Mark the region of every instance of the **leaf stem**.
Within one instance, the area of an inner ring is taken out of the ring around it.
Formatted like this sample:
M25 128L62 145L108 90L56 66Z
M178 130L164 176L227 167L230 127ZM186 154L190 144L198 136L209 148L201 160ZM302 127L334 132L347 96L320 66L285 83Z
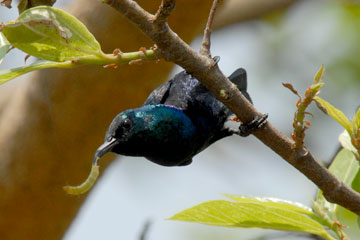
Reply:
M0 71L0 85L12 79L27 73L37 70L49 68L73 68L81 66L90 65L104 65L113 64L115 65L120 64L129 63L133 61L142 60L147 61L156 60L158 57L155 50L145 50L143 51L138 51L134 52L122 53L117 55L111 54L103 54L99 57L94 55L86 56L63 62L57 62L42 60L38 61L33 64L26 66L10 69Z

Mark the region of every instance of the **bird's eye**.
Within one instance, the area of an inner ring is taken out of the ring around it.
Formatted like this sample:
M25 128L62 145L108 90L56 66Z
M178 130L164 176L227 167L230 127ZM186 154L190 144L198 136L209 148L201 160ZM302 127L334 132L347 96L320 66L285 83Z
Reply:
M132 127L132 123L130 119L126 118L128 119L124 119L121 125L124 130L128 130Z

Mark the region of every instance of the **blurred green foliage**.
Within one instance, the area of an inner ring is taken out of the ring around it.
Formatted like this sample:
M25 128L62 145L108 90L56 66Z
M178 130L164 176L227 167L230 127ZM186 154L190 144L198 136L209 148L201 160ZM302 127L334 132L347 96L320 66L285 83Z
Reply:
M332 84L336 84L341 90L355 83L358 87L360 83L360 5L354 1L315 1L311 3L305 3L301 1L290 9L284 10L265 16L262 20L271 26L273 33L264 39L265 48L268 52L265 66L270 74L276 69L292 69L299 78L309 71L300 71L308 66L315 67L325 63L327 72L326 79Z

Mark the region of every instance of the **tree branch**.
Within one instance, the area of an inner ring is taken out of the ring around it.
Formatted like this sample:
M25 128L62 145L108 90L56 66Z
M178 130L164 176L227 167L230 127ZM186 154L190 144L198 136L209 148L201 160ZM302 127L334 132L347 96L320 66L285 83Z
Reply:
M210 49L211 45L211 41L210 38L212 30L212 26L216 10L219 3L219 0L214 0L213 3L208 19L207 24L204 31L204 35L202 40L202 44L200 50L200 54L204 55L208 57L211 57L211 53Z
M150 38L158 45L160 53L166 60L171 61L181 66L204 84L213 94L236 114L241 121L245 123L253 120L255 116L262 117L261 113L254 108L234 85L229 81L216 64L214 65L212 59L197 52L190 47L169 28L166 22L159 25L154 25L151 20L153 16L140 7L135 1L129 0L107 0L107 3L124 15L135 24ZM360 194L348 187L340 181L325 168L317 162L309 151L305 148L298 150L294 147L294 142L279 131L269 121L264 127L254 133L256 137L284 159L300 171L321 189L326 199L331 202L338 204L360 215Z
M172 10L174 9L176 4L176 0L163 0L157 12L154 17L154 21L153 19L154 24L160 25L165 23L167 19L170 15Z

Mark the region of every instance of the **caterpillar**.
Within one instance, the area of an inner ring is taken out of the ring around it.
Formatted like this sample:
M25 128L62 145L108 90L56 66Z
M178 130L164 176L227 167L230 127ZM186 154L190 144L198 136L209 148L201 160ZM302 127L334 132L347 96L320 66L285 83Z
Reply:
M96 181L99 174L99 167L97 164L97 162L98 158L96 158L93 163L92 166L90 173L86 180L81 184L77 186L64 186L63 188L68 194L75 195L79 195L84 193L91 189L91 188L94 184Z

